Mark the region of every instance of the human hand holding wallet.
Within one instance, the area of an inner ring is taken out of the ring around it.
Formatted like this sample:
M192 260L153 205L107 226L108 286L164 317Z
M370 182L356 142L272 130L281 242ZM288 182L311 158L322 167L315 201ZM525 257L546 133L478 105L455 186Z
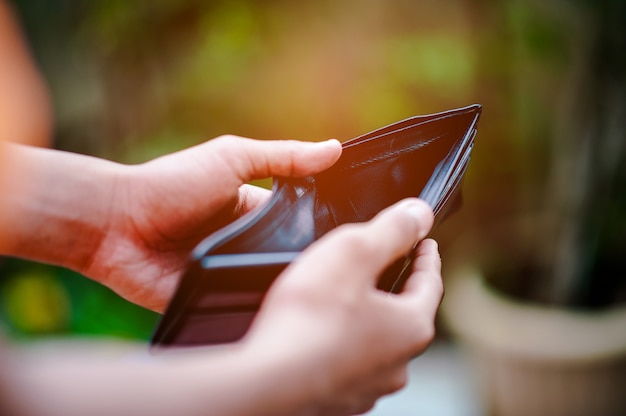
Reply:
M461 182L469 162L481 109L480 104L430 115L409 118L358 137L344 143L342 156L332 167L316 175L303 178L274 178L273 193L267 204L209 236L195 248L188 268L181 279L178 288L152 338L152 345L156 347L209 345L236 341L246 333L269 287L282 270L303 250L330 230L344 223L368 221L385 208L406 197L420 197L432 207L437 223L460 204ZM388 268L379 279L378 288L390 292L399 292L403 287L412 259L408 255Z

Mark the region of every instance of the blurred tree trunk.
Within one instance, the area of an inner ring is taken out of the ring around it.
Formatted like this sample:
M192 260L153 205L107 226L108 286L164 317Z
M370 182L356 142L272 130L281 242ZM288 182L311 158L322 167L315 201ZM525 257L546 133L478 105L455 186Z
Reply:
M605 244L613 227L619 224L611 223L624 214L616 198L624 190L618 188L623 179L626 145L626 28L626 2L619 0L600 0L573 4L580 18L580 26L575 37L571 38L575 59L567 76L566 89L559 112L554 137L552 172L548 182L546 201L549 214L544 228L549 231L538 247L548 275L547 301L552 304L582 307L597 306L615 301L616 292L623 284L623 271L611 266L601 266L596 263L599 258L609 261L603 254L613 250ZM619 264L625 263L620 259L615 259Z

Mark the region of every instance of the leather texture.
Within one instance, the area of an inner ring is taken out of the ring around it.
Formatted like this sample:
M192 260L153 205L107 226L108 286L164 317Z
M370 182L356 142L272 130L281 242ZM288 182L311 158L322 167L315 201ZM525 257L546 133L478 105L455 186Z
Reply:
M344 223L368 221L383 209L406 197L420 197L430 204L434 211L436 224L460 205L462 179L469 162L481 109L480 105L475 105L430 115L413 117L382 128L343 143L343 155L331 168L317 175L303 178L274 178L272 195L268 203L211 235L199 244L192 253L190 264L152 338L153 347L209 345L235 341L245 335L271 283L298 253L330 230ZM384 272L379 281L379 289L391 292L400 292L408 275L412 258L408 254Z

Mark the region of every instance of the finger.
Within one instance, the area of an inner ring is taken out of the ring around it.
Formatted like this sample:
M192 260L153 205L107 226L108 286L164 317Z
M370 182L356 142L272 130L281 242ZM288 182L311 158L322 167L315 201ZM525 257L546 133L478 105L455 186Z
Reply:
M432 210L428 204L421 200L413 198L408 198L384 210L367 224L363 232L363 243L373 248L371 254L364 250L371 262L370 266L381 272L399 258L410 252L416 241L422 240L430 232L434 220ZM379 275L372 276L377 280Z
M239 194L238 203L235 212L236 218L244 215L267 202L271 196L272 192L269 190L256 186L245 184L239 188Z
M329 168L339 157L341 153L341 144L335 139L322 142L310 142L290 140L276 140L272 141L256 140L233 136L223 136L211 141L212 146L228 164L243 184L254 179L260 179L273 176L300 177L317 173Z
M405 285L404 292L405 296L409 298L411 303L420 307L420 312L428 316L435 315L443 297L444 289L441 274L441 262L437 244L433 239L427 239L420 242L416 250L416 258L414 262L412 273Z
M365 283L369 285L377 280L381 272L395 260L409 251L417 240L422 239L429 231L433 222L433 216L432 211L426 203L415 198L411 198L396 204L383 211L368 223L344 225L337 228L311 246L296 262L302 268L314 267L318 271L318 275L335 279L339 276L345 277L345 281L352 275L359 285Z

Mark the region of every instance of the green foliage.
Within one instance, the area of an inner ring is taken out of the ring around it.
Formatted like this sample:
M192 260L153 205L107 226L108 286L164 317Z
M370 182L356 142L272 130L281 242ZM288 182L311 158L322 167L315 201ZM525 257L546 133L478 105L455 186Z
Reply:
M94 336L111 336L139 340L147 340L151 334L159 315L128 302L106 288L78 274L65 269L16 260L5 260L0 268L0 314L13 337L25 340L43 336L79 335Z
M66 330L70 325L71 309L69 300L66 291L61 287L56 279L43 268L22 270L9 278L1 293L3 308L7 318L16 330L25 333L51 333Z
M415 33L390 40L390 45L386 47L388 54L387 60L392 65L393 73L401 84L412 86L428 85L441 91L451 99L459 99L459 95L469 97L475 76L475 67L474 56L469 40L457 35L442 33Z

